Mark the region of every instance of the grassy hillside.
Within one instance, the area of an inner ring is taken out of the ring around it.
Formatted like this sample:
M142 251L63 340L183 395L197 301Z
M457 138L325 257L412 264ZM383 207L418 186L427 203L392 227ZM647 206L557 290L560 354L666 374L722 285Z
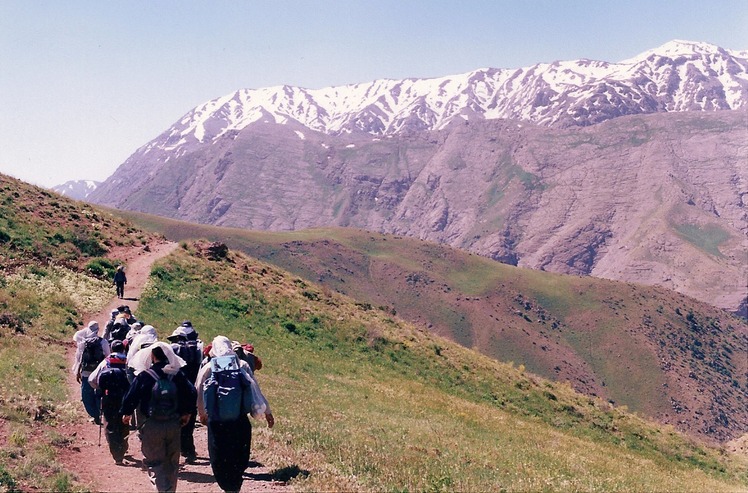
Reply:
M733 491L748 488L748 466L739 456L694 442L669 427L654 425L603 400L580 395L568 385L543 380L519 364L500 363L401 320L392 309L349 298L273 266L235 252L209 260L201 244L185 243L184 248L156 266L137 315L153 323L163 337L182 319L190 317L206 341L218 333L254 343L266 366L257 374L278 419L272 432L260 425L255 428L254 447L271 459L277 477L293 478L299 491L524 491L593 490L616 491ZM2 232L13 240L3 241L0 295L0 487L5 490L69 491L80 489L55 459L77 445L64 426L82 415L80 403L66 401L67 344L83 313L97 310L111 295L109 282L95 277L115 262L118 248L146 244L153 238L107 213L0 176L0 203L4 203ZM70 240L48 249L53 234L93 236L100 248L87 254ZM81 251L76 258L65 253L75 247Z
M0 174L0 492L32 485L43 491L66 491L72 487L73 479L55 459L71 442L59 431L81 411L77 402L67 402L66 376L68 365L66 354L73 332L83 324L83 313L89 313L106 304L113 295L109 273L119 261L117 256L120 249L147 244L154 236L135 228L128 222L110 214Z
M274 467L293 472L300 491L559 491L713 491L748 487L747 469L731 455L698 445L668 427L659 427L597 399L579 395L567 385L554 383L528 373L525 368L498 362L401 321L386 310L373 308L236 252L208 260L205 245L188 243L153 270L152 282L139 311L163 333L188 316L206 341L220 333L236 340L252 342L265 365L258 375L279 423L270 433L260 424L256 429L256 446L274 458Z
M524 365L529 371L557 381L569 381L575 389L628 408L702 438L726 442L748 431L748 324L714 307L661 288L516 268L450 248L416 240L347 229L324 229L282 233L260 232L196 225L134 213L122 213L138 224L176 240L201 237L224 241L231 247L288 270L301 277L350 296L366 306L379 308L498 360Z

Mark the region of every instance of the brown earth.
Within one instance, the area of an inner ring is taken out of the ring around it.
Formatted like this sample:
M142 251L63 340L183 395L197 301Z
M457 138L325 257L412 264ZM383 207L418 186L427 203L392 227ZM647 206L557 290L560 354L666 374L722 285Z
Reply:
M60 459L75 476L94 491L107 492L143 492L154 491L142 462L143 457L140 451L140 442L136 432L131 433L129 439L129 454L126 458L124 467L115 465L103 436L99 446L99 427L87 421L81 405L80 419L64 434L76 437L75 444ZM99 313L86 315L85 320L97 320L102 326L109 318L111 311L121 304L127 304L136 316L140 296L153 262L171 253L179 245L165 242L150 245L149 249L129 249L110 253L115 257L123 260L127 268L128 283L125 288L125 300L114 299ZM207 429L198 423L194 434L198 457L195 464L181 463L177 492L222 492L215 481L208 458L207 447ZM242 492L288 492L293 490L289 485L273 480L270 469L262 464L263 458L253 451L251 464L245 473ZM80 387L71 374L68 380L71 401L80 401ZM71 366L76 351L72 344L68 354ZM265 424L253 423L256 428ZM112 286L113 297L116 292Z

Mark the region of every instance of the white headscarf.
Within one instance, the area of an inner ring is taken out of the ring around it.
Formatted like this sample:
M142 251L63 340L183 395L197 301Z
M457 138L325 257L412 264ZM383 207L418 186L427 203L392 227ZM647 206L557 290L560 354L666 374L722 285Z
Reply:
M128 366L132 366L129 363L135 355L142 347L145 344L157 342L157 335L154 327L150 325L146 325L141 329L139 333L132 341L129 346L127 358L128 362Z
M134 369L136 374L151 368L152 364L152 349L159 346L163 351L168 360L167 364L162 370L167 374L174 375L179 371L181 367L185 366L186 362L180 357L175 354L170 344L162 342L154 342L154 343L136 353L132 360L128 360L128 365Z
M73 337L74 342L80 344L85 340L94 336L97 336L99 331L99 326L98 322L94 321L90 321L87 327L76 332Z
M210 353L210 357L220 357L235 354L231 342L227 337L219 335L215 337L212 343L212 347Z

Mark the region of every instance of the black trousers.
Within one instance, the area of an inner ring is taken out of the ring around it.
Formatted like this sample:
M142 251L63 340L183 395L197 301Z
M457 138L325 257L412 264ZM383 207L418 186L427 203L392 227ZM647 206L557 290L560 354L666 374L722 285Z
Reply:
M239 491L242 485L244 472L249 462L251 438L251 425L248 417L245 415L235 421L224 422L208 421L208 451L213 474L220 488L228 492Z
M129 434L129 427L122 423L122 416L117 411L107 412L105 410L104 415L106 422L106 426L105 430L107 443L108 443L110 452L115 461L122 461L128 450L128 443L127 439Z
M124 289L125 283L123 282L116 282L116 289L118 298L124 298Z
M188 423L181 428L181 455L185 457L196 456L196 451L194 441L194 432L197 414L193 413Z

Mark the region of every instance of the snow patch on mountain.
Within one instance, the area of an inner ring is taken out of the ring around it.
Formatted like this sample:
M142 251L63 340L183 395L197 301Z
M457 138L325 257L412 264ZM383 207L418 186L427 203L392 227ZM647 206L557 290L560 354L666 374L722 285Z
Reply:
M371 82L316 89L309 89L285 85L256 89L243 89L200 105L139 152L144 154L154 149L179 155L238 132L256 122L283 124L297 122L311 130L334 135L364 132L378 136L442 129L455 120L466 121L477 119L517 119L547 126L588 126L623 115L678 111L711 111L743 108L748 100L748 52L723 49L710 43L673 40L659 47L618 63L583 59L539 64L517 69L482 68L467 73L429 79L377 80Z

